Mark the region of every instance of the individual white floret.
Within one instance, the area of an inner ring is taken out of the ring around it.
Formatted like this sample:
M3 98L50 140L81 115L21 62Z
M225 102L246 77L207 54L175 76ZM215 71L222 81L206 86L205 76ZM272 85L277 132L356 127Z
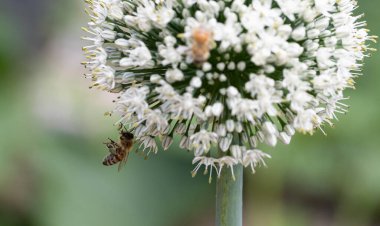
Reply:
M194 148L194 155L196 156L200 156L204 154L204 153L208 153L212 145L212 144L217 143L218 136L216 133L212 132L208 132L205 130L201 130L201 131L194 134L190 137L191 147L193 150Z

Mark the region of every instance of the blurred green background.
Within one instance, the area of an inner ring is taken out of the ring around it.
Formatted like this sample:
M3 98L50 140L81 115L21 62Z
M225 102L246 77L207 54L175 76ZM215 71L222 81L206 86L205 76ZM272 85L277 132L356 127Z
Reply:
M112 97L99 91L87 89L90 82L82 77L84 70L79 63L83 60L80 27L86 24L87 18L83 10L84 3L73 0L1 0L0 5L0 209L0 226L102 226L106 225L151 226L205 226L214 224L214 184L207 184L208 177L200 175L191 179L191 155L185 151L172 149L158 154L145 161L140 156L132 155L126 167L119 174L115 168L104 168L100 161L107 152L102 143L107 137L117 138L116 128L111 125L117 119L102 116L104 112L112 109ZM372 58L366 60L364 75L357 80L357 90L346 91L351 98L347 103L352 106L349 113L341 116L335 128L327 128L327 138L319 132L314 136L297 135L289 146L282 145L274 149L265 148L274 158L268 162L268 168L260 168L255 176L246 171L244 189L245 197L244 220L246 226L380 226L380 99L379 54L374 53ZM364 12L373 35L380 34L380 0L359 0L359 12Z

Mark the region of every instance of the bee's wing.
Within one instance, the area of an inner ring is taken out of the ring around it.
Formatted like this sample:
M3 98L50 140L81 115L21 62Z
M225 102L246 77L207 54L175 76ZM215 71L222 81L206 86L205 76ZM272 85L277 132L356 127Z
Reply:
M109 142L105 142L104 145L105 143L110 153L115 155L116 154L117 154L119 148L120 148L119 144L118 144L114 141L112 139L108 138L111 141Z
M120 171L125 165L128 159L128 157L130 152L129 149L126 153L125 157L121 160L118 166L118 170L120 173Z
M113 148L109 148L109 152L114 155L118 154L117 153L117 149L119 148L115 147L111 147Z

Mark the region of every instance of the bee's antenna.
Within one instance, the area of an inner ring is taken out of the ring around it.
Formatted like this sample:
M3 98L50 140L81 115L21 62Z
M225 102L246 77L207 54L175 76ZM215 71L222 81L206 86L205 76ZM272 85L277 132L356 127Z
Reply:
M118 128L119 131L123 129L124 126L122 122L120 122Z
M119 124L118 131L119 129L120 133L124 132L128 132L131 133L132 131L132 130L127 128L121 121Z

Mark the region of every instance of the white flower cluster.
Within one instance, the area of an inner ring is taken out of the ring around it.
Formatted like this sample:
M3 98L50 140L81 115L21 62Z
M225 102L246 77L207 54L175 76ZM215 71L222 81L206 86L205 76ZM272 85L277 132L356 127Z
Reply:
M257 165L265 165L264 158L271 157L256 148L262 143L275 146L278 140L288 145L296 131L311 133L325 123L331 124L337 113L345 113L348 106L341 102L345 99L343 89L355 87L353 79L359 75L363 59L369 49L367 41L376 38L368 35L365 22L360 21L361 16L352 15L357 6L355 0L226 0L222 1L204 0L86 0L91 21L85 29L90 35L85 40L91 41L90 45L83 48L88 59L84 64L91 72L87 75L94 80L93 86L112 92L120 92L115 111L122 116L121 122L133 132L140 146L139 150L157 152L157 137L165 150L172 144L174 135L180 135L180 147L194 152L194 175L202 165L211 173L214 168L219 176L222 168L241 164L254 170Z

